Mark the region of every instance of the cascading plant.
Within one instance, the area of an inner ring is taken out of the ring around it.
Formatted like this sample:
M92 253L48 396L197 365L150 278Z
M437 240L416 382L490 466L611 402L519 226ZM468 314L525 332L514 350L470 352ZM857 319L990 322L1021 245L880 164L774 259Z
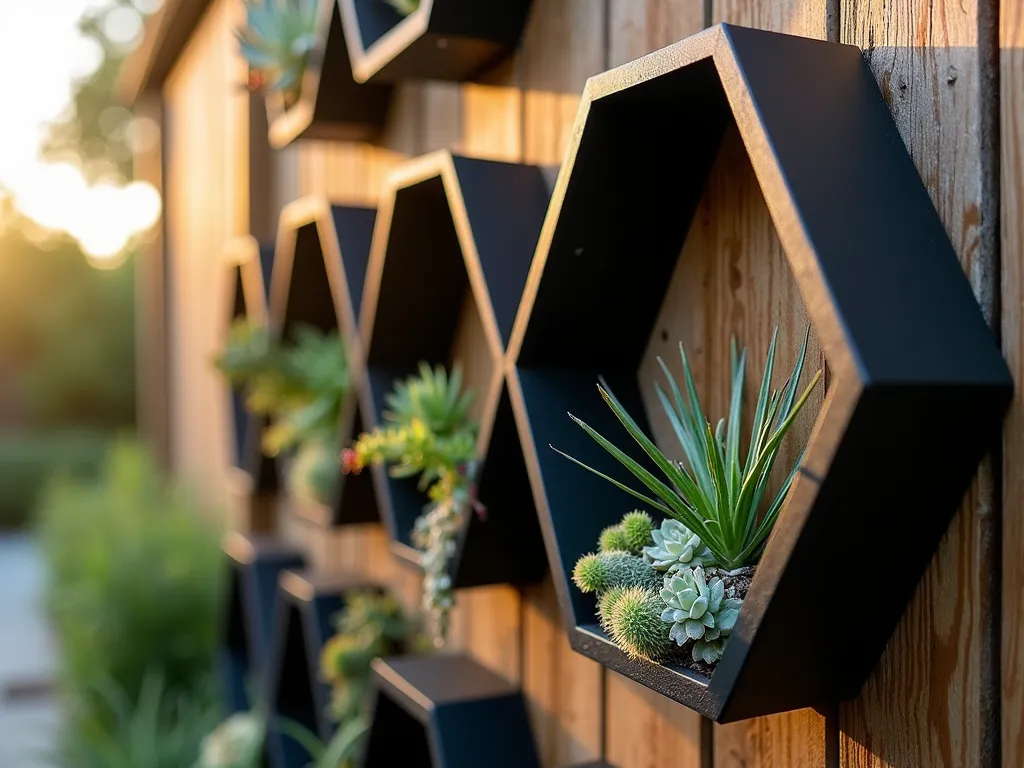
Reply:
M317 0L245 0L246 24L236 32L241 52L250 67L250 87L255 90L264 89L281 95L286 110L299 100L302 81L314 43L317 17Z
M449 613L454 601L448 564L455 550L457 538L470 508L484 513L475 492L477 426L468 415L473 393L462 391L462 369L456 364L450 376L441 365L432 370L428 364L421 362L418 375L397 384L395 390L387 397L382 426L360 436L354 447L343 453L343 469L354 474L370 464L388 465L391 476L398 478L419 476L419 489L427 493L429 503L414 525L413 544L422 551L422 564L425 571L423 601L435 645L442 646L447 635Z
M602 380L598 391L624 427L667 479L662 481L580 419L569 416L649 490L650 497L559 451L565 457L667 516L656 528L644 513L632 512L619 524L600 532L598 553L581 556L572 577L580 591L597 593L599 621L612 640L632 657L660 661L672 655L672 647L688 647L691 662L712 666L720 659L736 622L755 566L785 500L803 456L797 459L773 497L767 491L782 443L821 377L820 369L797 396L809 339L808 327L793 370L780 391L771 388L778 332L776 328L768 351L745 458L741 458L742 403L747 351L738 354L735 338L731 345L731 395L728 419L721 419L714 430L703 414L685 349L679 346L684 377L682 389L660 358L672 398L658 385L657 395L679 442L685 461L671 461L640 429Z
M269 456L288 455L288 490L296 497L319 502L325 501L338 477L340 446L338 429L343 402L350 389L350 373L343 343L337 332L323 333L313 328L298 325L289 344L277 342L265 327L241 320L233 325L226 346L214 361L232 386L242 388L246 394L246 407L250 412L269 416L269 425L260 439L264 453Z

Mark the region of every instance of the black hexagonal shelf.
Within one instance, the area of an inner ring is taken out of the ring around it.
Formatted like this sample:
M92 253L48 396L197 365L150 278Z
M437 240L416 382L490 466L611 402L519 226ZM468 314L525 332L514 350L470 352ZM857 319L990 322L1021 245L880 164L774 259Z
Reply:
M278 95L267 94L270 145L277 150L298 139L314 139L348 141L364 141L376 138L385 125L391 102L392 90L389 86L358 82L354 79L337 0L318 0L318 14L315 43L303 78L298 102L285 110Z
M464 655L439 655L374 660L372 680L375 689L370 730L365 739L361 768L389 768L400 765L406 768L474 768L485 765L489 768L539 768L540 761L537 755L522 694L506 681Z
M299 551L275 539L263 537L247 537L239 533L232 533L225 538L224 547L228 567L227 592L218 664L226 709L231 713L247 711L253 706L249 693L260 693L274 636L274 606L279 576L283 570L302 568L305 559Z
M421 80L468 81L491 68L516 50L530 10L531 0L505 0L500 3L482 3L477 0L420 0L418 8L407 16L401 14L385 0L339 0L353 74L356 81L393 83L408 79Z
M1013 383L942 226L861 53L856 47L721 25L588 81L571 144L558 179L511 342L511 390L563 613L574 649L720 723L855 697L880 656L986 450L997 435ZM619 519L631 500L550 450L549 443L617 476L616 464L565 415L570 410L603 434L626 434L594 390L601 374L646 431L636 373L723 133L733 122L741 135L832 373L832 381L799 473L762 558L726 652L709 679L686 668L630 660L597 627L594 600L573 588L569 575L577 558L594 547L600 530Z
M336 726L329 713L331 690L320 671L320 658L323 647L335 633L333 621L344 605L346 593L351 590L373 588L371 584L348 575L323 575L286 570L280 576L276 602L274 644L267 676L267 697L272 721L281 718L300 725L328 742ZM273 768L305 768L312 758L304 747L281 729L272 725L268 736L270 761Z
M367 371L361 394L370 425L377 424L395 382L415 373L419 362L452 365L453 345L460 330L485 341L490 359L464 362L488 368L477 377L487 380L474 392L480 420L479 455L485 458L477 484L479 497L488 508L485 520L470 514L450 567L455 588L541 579L546 569L541 538L511 408L503 383L502 360L547 203L548 191L539 168L463 157L441 151L410 161L391 176L383 193L371 253L360 323ZM391 537L393 552L408 562L419 564L421 554L411 546L412 526L428 501L413 479L395 480L380 466L372 471L381 511Z
M338 329L347 347L350 370L355 383L362 377L362 356L358 320L376 211L370 208L334 205L316 196L299 199L285 207L281 215L270 304L270 320L273 331L286 340L297 324L313 326L324 332ZM328 504L318 504L292 499L290 505L293 511L319 525L334 526L374 522L379 519L372 479L364 475L342 475L339 462L338 480ZM354 383L352 395L345 400L339 427L342 443L361 432L365 423Z

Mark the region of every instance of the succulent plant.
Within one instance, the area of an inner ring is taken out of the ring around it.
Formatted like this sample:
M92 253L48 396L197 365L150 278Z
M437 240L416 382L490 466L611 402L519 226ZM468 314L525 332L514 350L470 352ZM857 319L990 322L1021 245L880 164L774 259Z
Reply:
M670 628L661 618L662 602L655 590L637 586L617 590L613 598L601 601L607 612L602 618L602 624L614 642L632 658L641 658L656 662L664 658L670 647Z
M652 531L653 545L643 547L642 551L645 559L654 569L672 574L681 569L708 565L714 563L714 557L710 550L699 537L678 521L670 518L663 521L661 527Z
M599 595L597 607L598 611L598 617L601 625L607 632L611 632L610 622L615 606L626 590L622 587L613 587Z
M419 8L420 0L385 0L388 4L394 8L397 12L403 16L407 16L414 12Z
M565 457L666 516L677 519L698 535L714 554L717 563L730 570L756 562L778 516L801 461L798 456L777 492L770 496L767 487L783 441L822 376L820 369L800 395L798 390L806 355L810 328L808 327L793 370L780 391L771 389L778 329L773 333L760 386L745 458L741 456L742 408L747 352L739 353L734 338L730 350L731 374L731 396L728 417L712 425L702 410L685 350L679 346L684 377L682 388L663 361L659 360L669 385L671 400L659 384L656 392L687 461L672 461L641 429L602 379L598 391L619 421L665 478L664 482L583 421L569 413L571 419L630 472L652 496L631 487L552 447Z
M615 524L602 530L598 540L598 552L629 552L629 545L625 533L620 524Z
M639 587L657 589L662 586L663 579L661 575L640 558L625 552L614 552L589 553L578 560L573 571L573 581L580 590L585 593L595 592L600 593L615 587Z
M317 0L246 0L246 25L236 32L242 54L254 72L259 74L258 82L268 88L282 93L286 98L286 105L294 102L297 98L310 53L314 45L317 10Z
M659 595L665 606L660 618L668 625L672 625L668 636L679 646L693 640L692 659L712 664L721 657L725 641L735 625L743 601L737 598L725 598L725 585L720 578L714 577L708 582L703 568L699 566L692 569L687 569L667 580Z
M599 537L599 552L609 552L618 551L627 552L633 555L640 555L644 546L652 543L652 536L653 522L648 514L640 510L635 510L626 514L618 524L604 528Z

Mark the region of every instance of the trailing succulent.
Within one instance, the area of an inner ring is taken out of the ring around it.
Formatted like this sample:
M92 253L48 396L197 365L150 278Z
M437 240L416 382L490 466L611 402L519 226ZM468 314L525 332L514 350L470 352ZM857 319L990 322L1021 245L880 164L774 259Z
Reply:
M322 675L332 688L332 714L336 721L343 724L364 716L371 671L371 663L374 658L408 652L418 645L417 627L406 616L397 601L390 595L373 591L360 591L346 594L345 606L336 623L337 633L325 645L321 653L320 666Z
M280 93L287 108L298 100L302 81L314 43L317 14L317 0L246 0L246 24L236 32L242 54L250 65L250 86L255 89L263 88Z
M319 501L325 500L338 476L340 449L338 427L342 405L350 387L350 376L344 346L337 332L325 333L302 325L295 329L293 343L285 344L275 341L266 328L241 320L232 327L226 346L214 362L232 386L243 389L246 394L246 407L252 413L268 415L270 423L261 437L263 452L269 456L289 455L288 485L290 491L298 497Z
M711 666L720 659L739 615L746 583L736 586L753 571L801 462L797 459L775 496L766 499L768 484L783 440L821 377L820 370L797 396L809 337L808 327L792 373L780 391L771 388L777 338L776 328L768 351L745 458L741 458L742 399L747 352L738 353L735 338L731 346L731 397L728 418L720 420L714 429L704 417L685 350L679 346L684 377L682 388L659 358L672 398L658 385L657 394L686 459L682 462L670 461L642 431L602 381L597 389L612 411L665 477L662 481L581 420L569 416L644 485L653 496L641 493L568 455L562 455L667 516L657 527L645 512L635 511L600 533L597 552L581 556L573 570L573 581L582 592L598 594L598 615L602 628L629 656L661 662L687 647L691 661Z
M449 566L466 515L471 508L482 514L484 509L475 496L477 426L468 416L473 394L462 391L461 369L456 364L451 375L441 366L432 370L428 364L421 362L418 375L399 383L387 399L387 408L383 414L384 424L371 432L360 435L354 447L343 454L343 469L356 474L365 466L376 464L388 465L391 476L401 478L419 476L419 489L427 493L429 503L414 525L413 544L423 552L422 563L425 572L423 600L435 645L443 645L447 634L449 613L454 601Z

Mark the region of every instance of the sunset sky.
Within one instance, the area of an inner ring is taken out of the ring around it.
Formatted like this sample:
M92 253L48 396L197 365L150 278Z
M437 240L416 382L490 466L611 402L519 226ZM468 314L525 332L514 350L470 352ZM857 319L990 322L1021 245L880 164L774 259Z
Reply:
M77 31L77 24L82 15L107 12L101 29L112 43L131 48L141 36L143 15L158 9L159 0L133 0L131 5L119 8L109 0L18 0L0 2L0 86L5 102L0 123L0 197L11 197L17 209L46 229L64 231L76 239L89 257L96 262L118 259L136 233L149 229L159 217L160 199L151 186L111 179L88 185L76 164L43 160L40 150L48 124L70 107L75 82L92 74L103 60L100 46Z

